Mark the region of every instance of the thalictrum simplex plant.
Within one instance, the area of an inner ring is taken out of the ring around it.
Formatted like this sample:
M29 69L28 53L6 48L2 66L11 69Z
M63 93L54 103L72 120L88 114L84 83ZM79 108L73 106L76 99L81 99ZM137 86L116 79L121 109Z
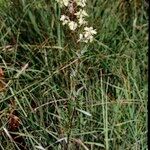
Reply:
M14 150L19 149L37 149L76 150L80 149L93 150L138 149L147 150L147 72L148 26L147 1L142 2L141 0L129 1L120 0L116 1L112 0L92 0L69 0L44 0L16 0L8 1L0 0L0 66L2 78L0 80L4 89L0 94L0 149L10 149Z

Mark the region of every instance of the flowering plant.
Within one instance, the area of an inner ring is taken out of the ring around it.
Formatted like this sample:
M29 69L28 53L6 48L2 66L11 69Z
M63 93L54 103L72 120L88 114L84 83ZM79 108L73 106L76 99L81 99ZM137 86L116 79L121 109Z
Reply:
M69 81L70 85L69 88L70 92L69 97L71 100L71 105L68 105L67 108L69 113L68 117L68 125L66 126L70 127L74 124L76 123L75 118L77 118L78 113L76 112L79 111L89 116L91 116L92 115L82 110L78 109L78 106L80 99L78 99L79 94L81 89L83 88L84 90L84 85L79 88L79 71L81 64L83 56L84 58L84 54L86 51L86 46L81 48L82 44L78 44L76 43L82 42L89 43L87 42L92 42L94 38L94 36L97 32L96 31L93 27L88 26L87 17L89 16L85 10L86 2L86 0L56 0L60 7L60 8L64 9L64 13L62 13L60 17L60 21L62 22L62 25L67 26L69 29L70 30L75 33L73 37L73 41L75 48L74 54L76 54L75 56L75 60L70 63L72 65L71 69L69 66L67 73L70 76ZM68 128L66 134L67 132L67 136L63 135L65 140L64 144L65 149L68 149L69 145L70 138L71 134L70 134L72 129L70 128ZM75 43L74 41L75 38Z
M88 27L88 21L87 23L86 19L89 15L87 13L84 9L86 5L86 0L56 0L56 1L60 6L61 8L65 8L67 10L67 14L62 14L60 18L60 20L62 23L62 25L66 25L68 26L70 30L75 31L79 28L81 28L82 29L78 39L77 42L86 42L84 43L92 42L94 38L93 36L97 33L95 29L92 28L94 27Z

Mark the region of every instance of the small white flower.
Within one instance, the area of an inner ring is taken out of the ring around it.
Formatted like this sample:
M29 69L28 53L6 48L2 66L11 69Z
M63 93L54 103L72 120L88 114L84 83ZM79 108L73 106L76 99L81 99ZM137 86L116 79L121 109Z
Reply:
M78 19L79 25L82 25L87 23L87 21L85 21L85 17L89 16L88 15L85 10L80 9L77 13L74 14L76 15Z
M93 27L85 27L84 30L88 33L93 35L98 33L95 31L97 30L93 29Z
M79 41L87 43L89 42L92 42L94 38L93 35L95 35L97 33L95 29L92 28L94 27L85 27L84 30L85 31L81 34L79 36L78 43Z
M92 34L91 37L90 35L88 39L91 43L94 39L93 35Z
M93 35L95 35L97 33L95 29L92 28L94 27L85 27L84 30L85 30L84 35L85 39L91 42L92 42L94 38L93 39Z
M69 3L69 0L56 0L56 1L60 6L61 7L66 6L67 7Z
M79 34L79 38L77 42L83 41L84 37L84 35L83 34Z
M88 23L87 22L87 21L83 18L79 18L78 21L80 26Z
M86 0L76 0L78 6L85 7L86 5Z
M76 13L75 14L78 18L88 16L87 12L85 10L81 9Z
M77 27L77 23L73 21L70 21L68 24L68 25L70 29L70 30L74 31Z
M69 3L69 0L63 0L63 4L67 7Z
M81 39L82 40L84 36L82 35L84 34L79 34L79 39Z
M60 22L61 20L63 25L69 24L67 23L70 21L69 17L65 15L61 15Z

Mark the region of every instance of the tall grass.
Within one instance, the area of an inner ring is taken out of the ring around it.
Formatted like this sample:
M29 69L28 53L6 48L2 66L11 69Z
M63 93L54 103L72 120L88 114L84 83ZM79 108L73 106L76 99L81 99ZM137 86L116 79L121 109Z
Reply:
M73 40L74 36L68 29L61 25L59 19L61 10L54 0L45 1L41 0L13 0L0 3L0 67L4 70L7 87L5 91L0 93L0 149L4 150L11 149L39 149L56 150L60 149L77 150L104 150L147 150L147 64L148 34L147 11L144 4L131 3L129 8L123 1L105 0L97 1L99 0L88 1L88 5L87 10L90 15L89 19L89 23L96 28L98 33L93 43L89 44L76 45ZM15 116L19 118L20 122L20 126L15 131L10 128L11 124L9 119L11 111L15 112ZM84 54L79 57L77 49L80 49Z

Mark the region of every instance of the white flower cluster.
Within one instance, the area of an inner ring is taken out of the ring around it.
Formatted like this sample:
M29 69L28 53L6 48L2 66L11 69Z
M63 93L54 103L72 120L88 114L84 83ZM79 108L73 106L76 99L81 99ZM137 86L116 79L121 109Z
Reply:
M56 1L61 7L66 6L68 6L69 2L69 0L56 0Z
M71 0L56 0L56 1L61 7L66 6L66 8L69 4ZM86 0L73 0L71 1L75 1L77 5L77 6L84 7L86 6Z
M93 34L94 36L97 32L92 28L94 27L84 27L84 32L83 33L79 35L79 40L77 41L82 41L86 43L88 43L88 41L92 42L93 40Z
M87 24L86 17L88 17L88 15L84 8L86 5L86 0L56 0L57 2L61 7L65 7L67 15L65 14L61 15L60 21L61 21L63 25L68 25L69 29L73 31L77 30L78 27L79 29L82 25L83 31L83 33L80 33L79 36L78 42L84 42L89 43L87 42L92 42L94 38L93 35L95 35L97 33L95 29L92 28L94 27L87 27Z

